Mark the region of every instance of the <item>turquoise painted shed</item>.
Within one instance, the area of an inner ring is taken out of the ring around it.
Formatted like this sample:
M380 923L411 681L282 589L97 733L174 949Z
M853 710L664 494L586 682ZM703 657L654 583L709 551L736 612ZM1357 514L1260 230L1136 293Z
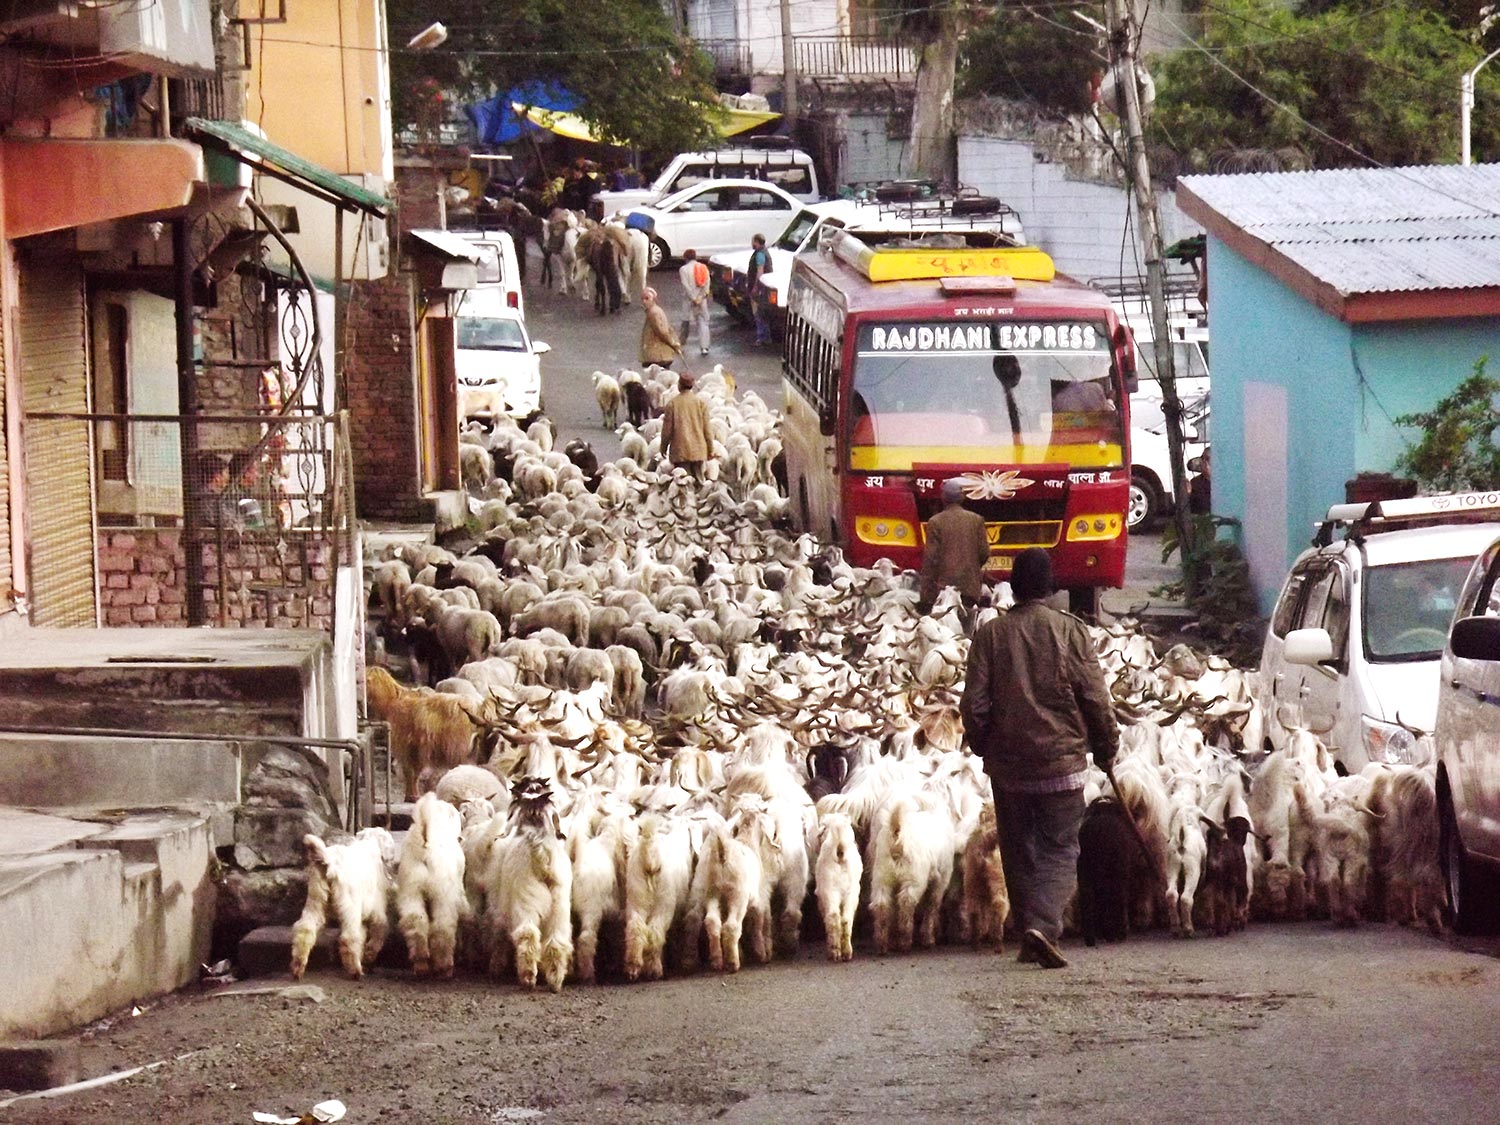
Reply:
M1315 525L1331 504L1344 501L1345 483L1359 472L1389 472L1412 435L1392 421L1403 414L1428 409L1457 386L1484 356L1500 374L1500 164L1185 177L1177 182L1178 206L1207 232L1208 314L1212 351L1214 510L1242 521L1243 544L1262 608L1268 611L1291 562L1310 540Z

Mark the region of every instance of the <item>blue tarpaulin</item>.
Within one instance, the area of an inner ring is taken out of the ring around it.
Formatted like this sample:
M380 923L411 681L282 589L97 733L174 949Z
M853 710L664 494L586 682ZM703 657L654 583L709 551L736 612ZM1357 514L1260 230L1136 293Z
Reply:
M515 106L534 107L561 113L571 112L578 107L577 97L559 87L542 83L525 83L495 96L489 100L466 107L466 112L477 129L481 142L493 145L514 143L526 133L540 131L540 127L517 112Z

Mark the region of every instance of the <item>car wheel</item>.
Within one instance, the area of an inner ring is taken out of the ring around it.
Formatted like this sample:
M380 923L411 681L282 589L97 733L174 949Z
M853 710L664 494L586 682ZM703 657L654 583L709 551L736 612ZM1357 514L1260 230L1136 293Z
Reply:
M667 262L670 256L667 245L658 237L652 236L649 243L647 263L649 271L662 268Z
M1132 533L1149 529L1161 513L1164 503L1159 489L1148 474L1132 472L1129 488L1126 518L1127 530Z
M1445 792L1440 792L1440 809L1441 863L1445 887L1448 921L1457 933L1472 934L1482 930L1481 907L1482 893L1478 885L1478 873L1473 862L1468 856L1459 833L1451 797Z

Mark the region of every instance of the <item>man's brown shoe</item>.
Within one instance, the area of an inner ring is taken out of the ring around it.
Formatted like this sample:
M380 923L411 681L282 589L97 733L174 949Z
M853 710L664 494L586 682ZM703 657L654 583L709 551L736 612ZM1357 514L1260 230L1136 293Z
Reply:
M1067 967L1068 962L1054 944L1036 929L1027 929L1022 938L1022 954L1029 961L1033 961L1045 969L1058 969Z

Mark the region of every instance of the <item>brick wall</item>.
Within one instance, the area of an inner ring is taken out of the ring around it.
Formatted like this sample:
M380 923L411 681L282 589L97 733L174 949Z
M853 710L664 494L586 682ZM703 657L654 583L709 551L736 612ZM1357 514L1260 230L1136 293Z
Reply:
M415 299L412 276L394 269L383 279L354 282L347 317L348 333L343 380L350 416L358 510L360 517L395 520L425 520L432 514L422 500L419 442L420 424L415 352ZM397 210L391 218L393 244L400 245L400 230L438 227L441 223L438 199L443 174L428 167L401 164L394 188Z
M221 581L228 625L251 627L305 627L326 630L332 629L332 584L330 543L319 540L298 544L286 561L277 543L244 539L225 547L222 575L216 543L203 547L208 623L218 624ZM107 626L173 627L185 625L185 560L179 528L117 530L101 529L99 559L103 623ZM256 587L306 583L302 590L290 593L279 590L266 592Z

